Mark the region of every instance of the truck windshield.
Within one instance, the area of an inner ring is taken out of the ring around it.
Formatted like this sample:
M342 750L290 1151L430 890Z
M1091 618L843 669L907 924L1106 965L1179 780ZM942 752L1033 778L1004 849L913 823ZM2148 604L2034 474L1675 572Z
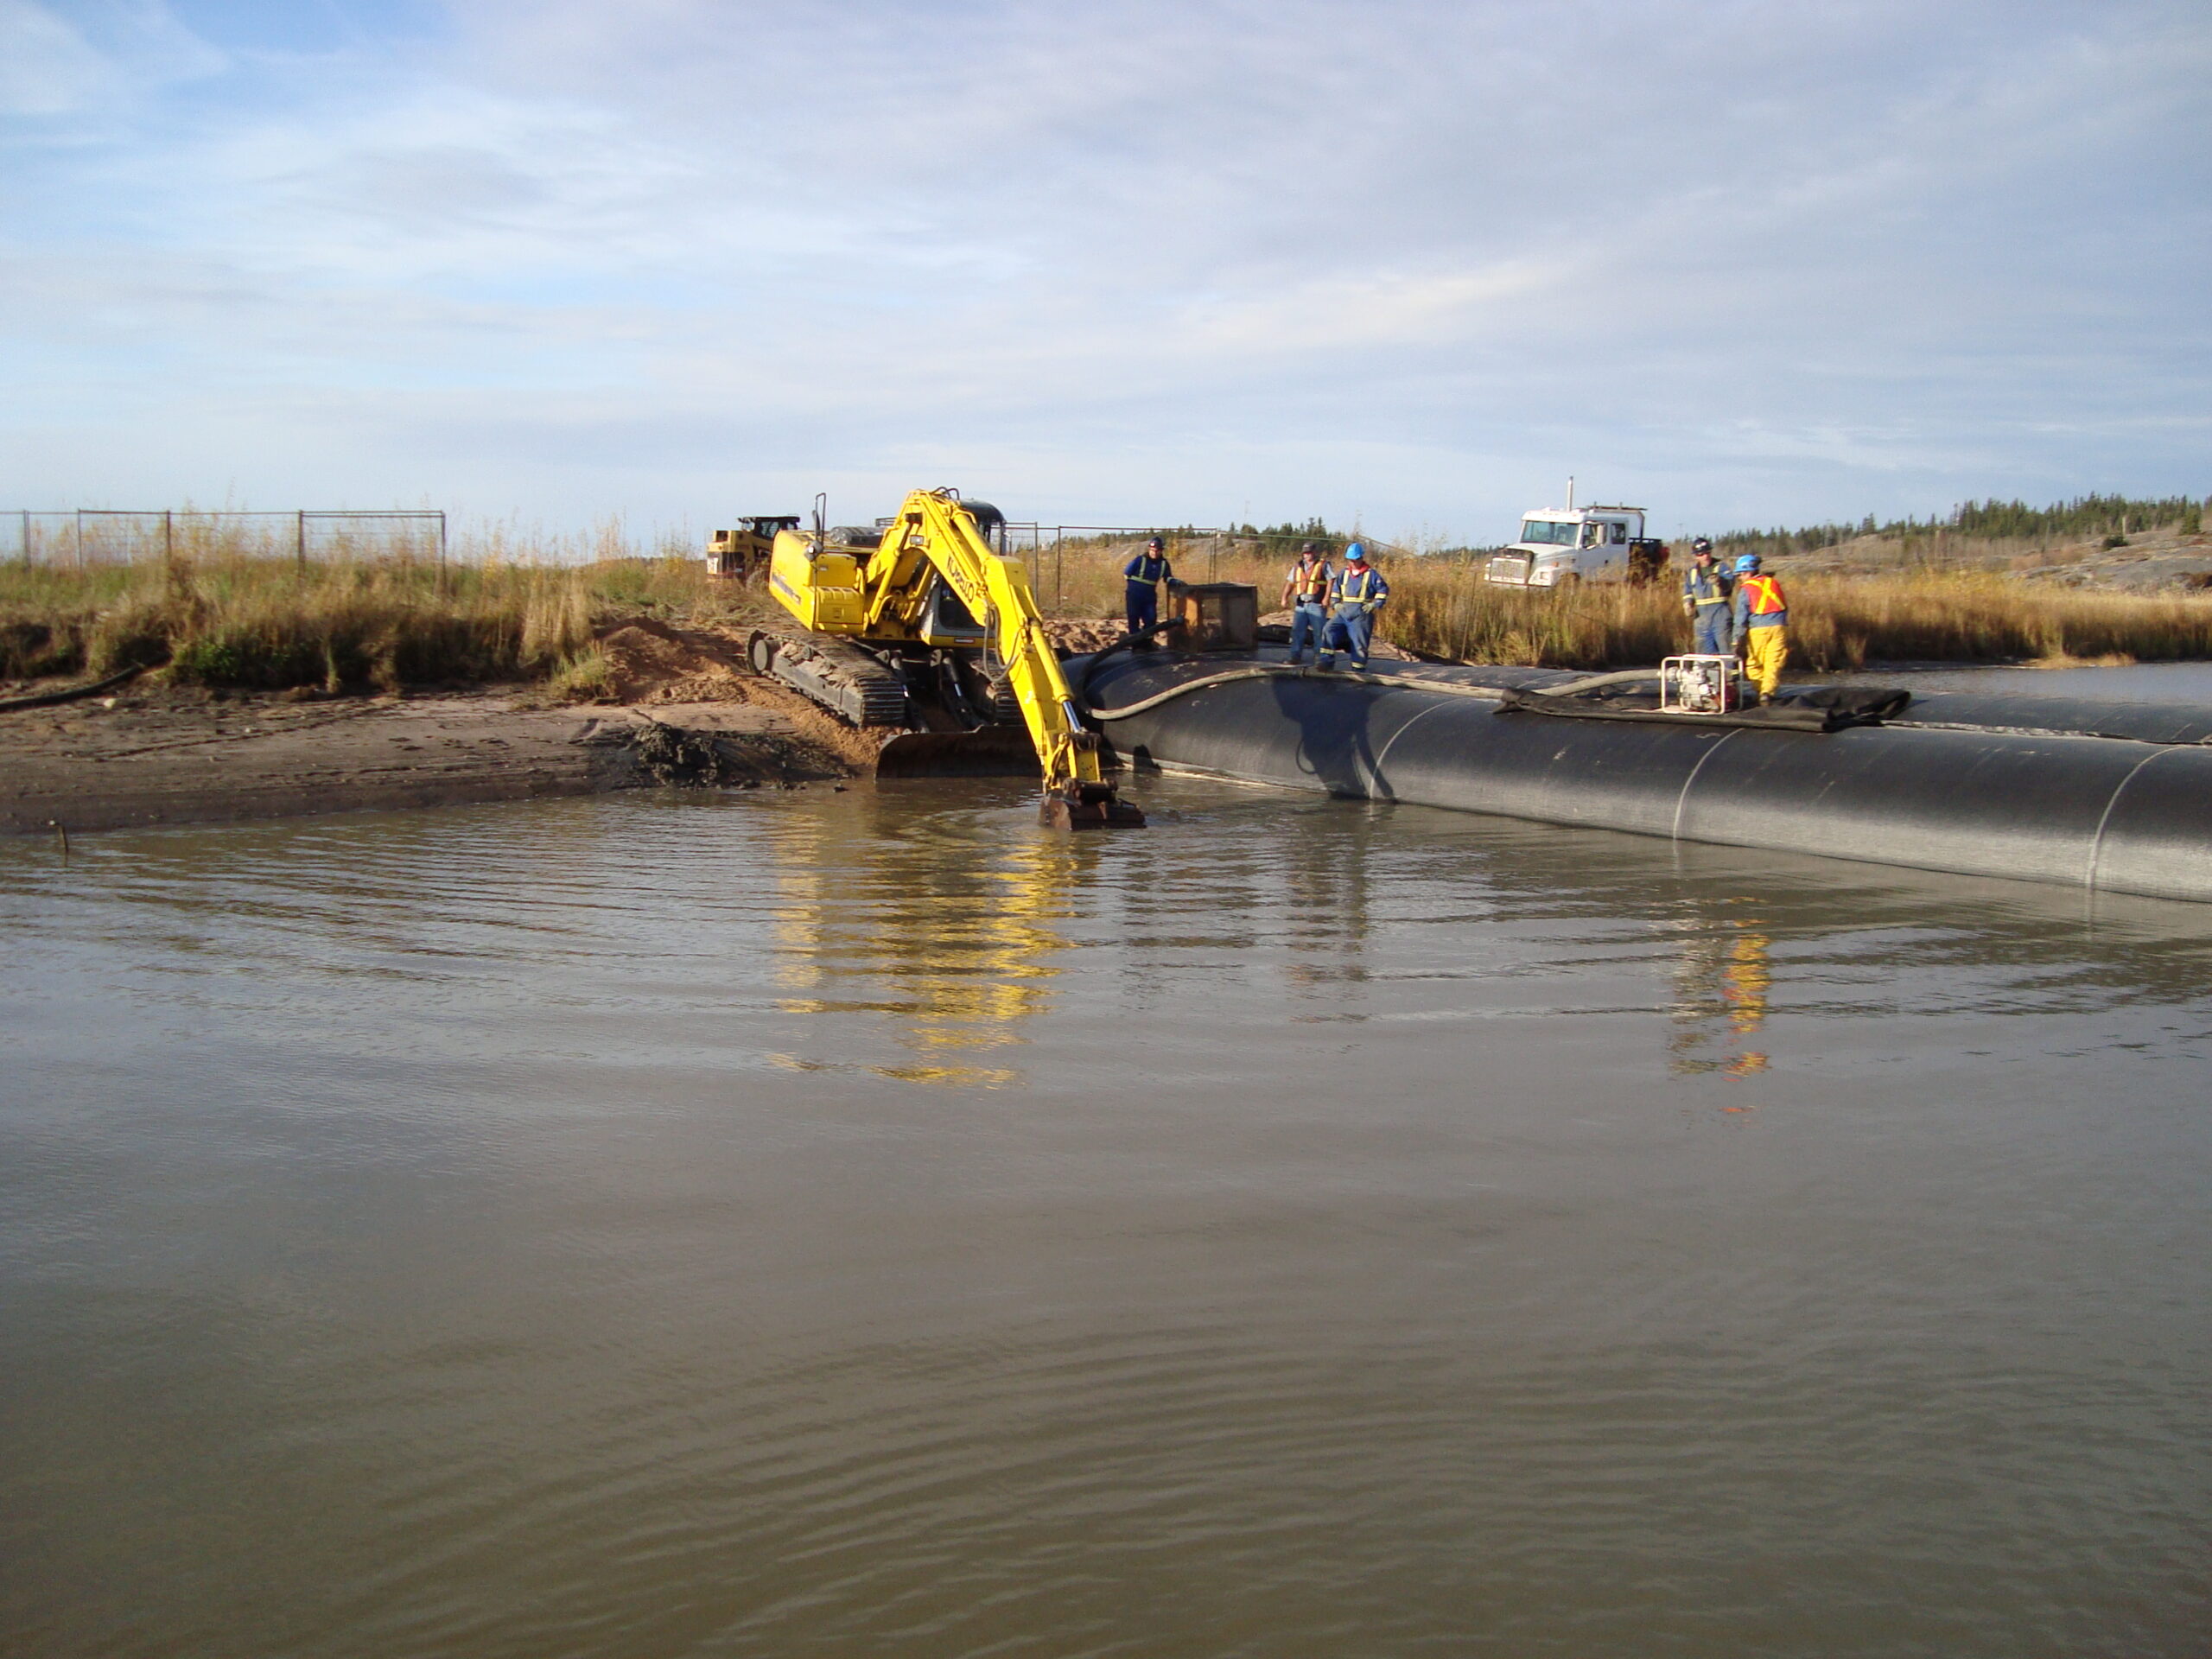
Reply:
M1525 543L1573 546L1578 540L1579 526L1576 523L1535 519L1525 520L1521 540Z

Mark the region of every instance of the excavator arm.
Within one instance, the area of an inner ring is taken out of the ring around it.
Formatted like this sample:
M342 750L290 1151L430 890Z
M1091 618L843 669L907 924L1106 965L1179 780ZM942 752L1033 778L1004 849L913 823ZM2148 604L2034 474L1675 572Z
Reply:
M929 599L929 575L933 572L985 628L988 645L1015 698L1039 763L1044 782L1043 822L1063 828L1141 826L1145 819L1139 810L1121 801L1103 778L1097 736L1084 727L1020 563L1002 556L954 490L912 492L858 576L864 615L857 632L864 637L917 626Z

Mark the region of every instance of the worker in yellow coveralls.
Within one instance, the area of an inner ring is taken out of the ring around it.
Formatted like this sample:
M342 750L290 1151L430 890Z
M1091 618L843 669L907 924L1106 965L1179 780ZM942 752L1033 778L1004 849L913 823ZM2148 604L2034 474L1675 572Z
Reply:
M1770 700L1778 686L1786 656L1787 601L1778 578L1761 573L1761 559L1755 553L1740 556L1735 562L1736 588L1733 601L1735 638L1742 650L1747 674L1757 683L1762 702Z

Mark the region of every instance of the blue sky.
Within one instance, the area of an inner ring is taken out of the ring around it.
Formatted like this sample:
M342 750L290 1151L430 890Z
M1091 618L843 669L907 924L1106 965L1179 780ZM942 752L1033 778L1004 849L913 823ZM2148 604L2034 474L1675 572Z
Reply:
M1216 522L1319 515L1382 533L1484 542L1564 489L1649 504L1662 531L1939 511L1967 497L2212 490L2212 8L2191 3L2014 4L1138 0L768 4L747 0L0 1L0 505L423 506L564 530L619 513L640 530L797 509L823 489L841 520L887 510L907 488L949 482L1045 522Z

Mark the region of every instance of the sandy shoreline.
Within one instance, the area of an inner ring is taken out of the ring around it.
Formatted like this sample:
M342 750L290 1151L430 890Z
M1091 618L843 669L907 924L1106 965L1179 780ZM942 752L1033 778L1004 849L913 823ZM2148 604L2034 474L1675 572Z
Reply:
M303 697L300 693L225 693L166 684L153 675L106 695L35 709L0 709L0 835L67 832L593 794L690 780L740 788L830 785L870 771L878 738L850 729L797 695L743 668L741 641L726 632L636 619L603 635L620 700L588 705L541 707L542 688L509 686L396 696ZM56 689L55 682L4 688L11 696Z
M844 779L863 768L813 727L812 711L774 707L770 701L647 703L571 709L533 709L510 690L415 697L289 702L274 696L209 696L161 689L137 695L0 715L0 834L51 834L56 823L73 833L129 827L591 794L661 783L638 741L655 721L677 730L713 755L718 781L739 786L788 785Z

